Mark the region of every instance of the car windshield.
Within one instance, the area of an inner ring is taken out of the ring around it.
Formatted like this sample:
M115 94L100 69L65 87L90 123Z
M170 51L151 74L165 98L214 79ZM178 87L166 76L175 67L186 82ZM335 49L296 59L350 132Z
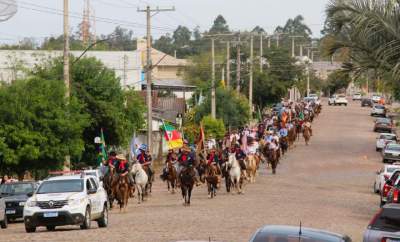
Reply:
M385 107L381 105L375 105L375 108L378 109L384 109Z
M0 186L0 194L15 195L19 195L31 193L33 192L34 188L33 184L29 183L10 183L8 184L4 184Z
M400 151L400 145L395 144L391 145L390 144L387 146L387 150L396 151Z
M400 169L400 167L388 167L387 169L387 173L392 173L396 170Z
M345 98L347 96L343 95L340 95L337 97L341 98Z
M82 192L84 188L82 179L72 179L70 180L60 180L46 181L42 183L38 189L37 194L54 193L78 192Z
M386 118L379 118L375 121L378 123L391 123L391 120Z
M380 139L388 140L392 140L395 141L396 140L396 136L392 135L388 135L384 134L380 136Z
M373 229L386 231L391 232L396 232L400 231L400 209L390 208L384 208L383 212L377 217L375 221L370 225Z

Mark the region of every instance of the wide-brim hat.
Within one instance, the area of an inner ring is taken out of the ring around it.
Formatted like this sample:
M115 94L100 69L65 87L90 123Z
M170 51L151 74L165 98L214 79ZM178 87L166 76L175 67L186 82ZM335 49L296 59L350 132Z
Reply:
M121 154L118 154L116 157L116 159L121 160L125 160L126 159L125 155Z
M185 146L184 147L183 146L181 150L184 152L191 152L191 149L189 147Z

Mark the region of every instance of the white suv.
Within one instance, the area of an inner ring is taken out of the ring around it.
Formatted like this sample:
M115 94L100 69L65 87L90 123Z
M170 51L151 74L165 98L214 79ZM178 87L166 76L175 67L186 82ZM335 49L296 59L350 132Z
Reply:
M54 230L56 226L73 225L80 225L80 229L90 229L92 220L97 221L99 227L107 227L108 222L107 196L105 191L99 184L96 177L83 175L74 175L53 177L43 181L36 191L27 201L24 207L24 216L25 229L28 233L37 231L35 227L44 226L50 231Z

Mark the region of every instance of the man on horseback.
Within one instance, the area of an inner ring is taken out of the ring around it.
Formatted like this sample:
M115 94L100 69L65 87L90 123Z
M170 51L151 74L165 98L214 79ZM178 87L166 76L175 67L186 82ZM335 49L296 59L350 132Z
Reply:
M178 157L178 160L176 168L177 172L177 177L180 177L181 174L188 169L193 167L195 160L195 158L189 147L185 146L181 149L181 152ZM193 169L194 174L194 178L196 185L199 185L198 174L197 174L195 169ZM178 181L179 183L179 178Z
M241 168L242 175L245 177L247 177L246 169L247 171L247 169L245 161L246 157L247 157L245 153L240 147L241 146L237 144L235 147L234 151L236 158L238 161Z
M118 179L121 177L127 176L128 177L129 185L132 186L134 185L134 181L132 176L129 173L129 164L124 155L122 154L120 154L116 156L114 160L113 167L114 167L116 172L114 176L113 182L113 186L117 181L118 183Z
M220 158L216 152L215 148L214 148L212 149L211 150L209 155L208 153L207 160L207 164L210 166L215 166L218 174L221 174L220 163L219 158Z
M308 128L310 130L310 134L312 137L312 130L311 123L309 119L305 120L305 121L303 125L304 128Z
M177 158L175 153L173 149L169 149L168 152L164 166L162 175L160 175L160 178L164 181L165 181L167 176L168 176L168 163L170 162L174 165L176 162Z
M153 169L152 168L152 158L150 153L146 146L142 145L139 149L140 151L139 155L137 157L137 161L143 166L144 170L148 172L148 175L149 179L153 177L154 173Z

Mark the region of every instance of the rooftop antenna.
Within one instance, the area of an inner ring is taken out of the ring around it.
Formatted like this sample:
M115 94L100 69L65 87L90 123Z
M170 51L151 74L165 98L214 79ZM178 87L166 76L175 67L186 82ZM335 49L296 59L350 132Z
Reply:
M4 22L8 20L14 16L17 12L18 7L17 4L16 0L4 0L0 1L0 22Z

